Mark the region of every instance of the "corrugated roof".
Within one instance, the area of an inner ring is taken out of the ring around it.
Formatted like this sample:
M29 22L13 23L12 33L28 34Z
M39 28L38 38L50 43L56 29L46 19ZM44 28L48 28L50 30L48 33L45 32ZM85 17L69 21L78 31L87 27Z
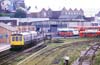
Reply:
M16 28L8 25L4 23L0 23L0 27L2 27L8 30L12 31L16 31Z

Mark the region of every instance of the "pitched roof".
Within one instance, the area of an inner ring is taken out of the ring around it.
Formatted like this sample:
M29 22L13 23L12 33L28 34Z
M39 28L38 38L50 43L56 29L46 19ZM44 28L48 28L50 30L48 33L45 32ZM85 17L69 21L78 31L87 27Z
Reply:
M96 16L100 17L100 13L99 11L96 15Z
M52 11L52 15L51 19L58 19L61 13L61 11Z
M50 9L49 7L48 11L52 11L51 7Z
M65 7L61 10L67 11L67 9Z
M74 10L74 11L78 11L76 7Z
M83 9L78 10L83 13L84 12Z
M42 8L41 12L43 11L47 11L46 10L45 8Z
M2 27L8 30L12 31L16 31L16 28L8 25L4 23L0 23L0 27Z

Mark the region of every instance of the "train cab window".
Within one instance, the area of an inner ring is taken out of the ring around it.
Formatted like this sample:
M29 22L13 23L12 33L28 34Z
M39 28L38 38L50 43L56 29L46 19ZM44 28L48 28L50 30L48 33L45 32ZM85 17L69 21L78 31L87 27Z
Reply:
M12 41L15 41L15 37L12 37Z
M18 41L18 37L16 35L16 41Z

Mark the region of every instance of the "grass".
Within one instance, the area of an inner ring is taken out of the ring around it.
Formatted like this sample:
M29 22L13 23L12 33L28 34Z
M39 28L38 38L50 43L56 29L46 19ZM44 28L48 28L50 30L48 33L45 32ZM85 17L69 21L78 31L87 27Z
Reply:
M100 50L98 50L98 52L94 60L95 61L94 64L96 65L100 65Z
M85 42L80 42L82 43L76 45L70 44L72 43L82 41L96 40L100 40L97 38L76 38L70 39L72 38L68 39L59 39L64 42L62 43L63 42L59 43L54 42L55 40L58 41L56 39L52 40L52 42L47 43L48 47L48 48L52 48L63 45L66 44L64 45L69 45L69 46L63 49L62 49L50 54L50 55L46 57L44 56L46 55L41 55L40 57L33 59L32 59L27 63L25 64L28 65L36 65L34 64L38 62L45 57L44 61L43 59L40 63L37 64L40 65L62 65L63 56L69 56L70 58L69 62L70 60L70 64L74 61L80 56L80 52L84 50L86 50L87 46L88 48L90 44L86 43L87 44L80 44L83 43ZM55 62L60 62L57 64L55 64Z
M71 46L66 54L66 55L70 57L70 64L77 59L80 55L81 51L86 50L86 47L87 49L88 45L78 45L76 46Z
M64 39L53 39L51 43L48 39L48 44L46 45L55 47L60 46L64 44L68 44L76 42L86 41L93 40L99 40L99 38L70 38L66 39L62 38ZM62 41L60 42L62 43L56 43L55 40L57 41L58 40ZM61 42L63 41L63 43Z
M95 39L99 39L97 38L72 38L74 39L69 38L67 39L61 39L64 40L65 43L70 43L82 41L86 41Z

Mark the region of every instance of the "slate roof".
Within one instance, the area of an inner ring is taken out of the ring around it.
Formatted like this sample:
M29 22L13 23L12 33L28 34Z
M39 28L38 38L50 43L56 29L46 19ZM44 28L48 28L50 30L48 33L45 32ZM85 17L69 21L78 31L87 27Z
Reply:
M84 19L84 16L79 15L74 19Z
M8 30L12 31L16 31L16 28L8 25L4 23L0 23L0 27L2 27Z
M96 16L100 17L100 12L99 12L94 16Z
M49 19L58 19L61 13L61 11L52 11L52 17Z
M93 17L84 17L85 21L94 21L96 19Z
M34 12L27 15L30 17L37 18L38 17L38 13L36 12Z

